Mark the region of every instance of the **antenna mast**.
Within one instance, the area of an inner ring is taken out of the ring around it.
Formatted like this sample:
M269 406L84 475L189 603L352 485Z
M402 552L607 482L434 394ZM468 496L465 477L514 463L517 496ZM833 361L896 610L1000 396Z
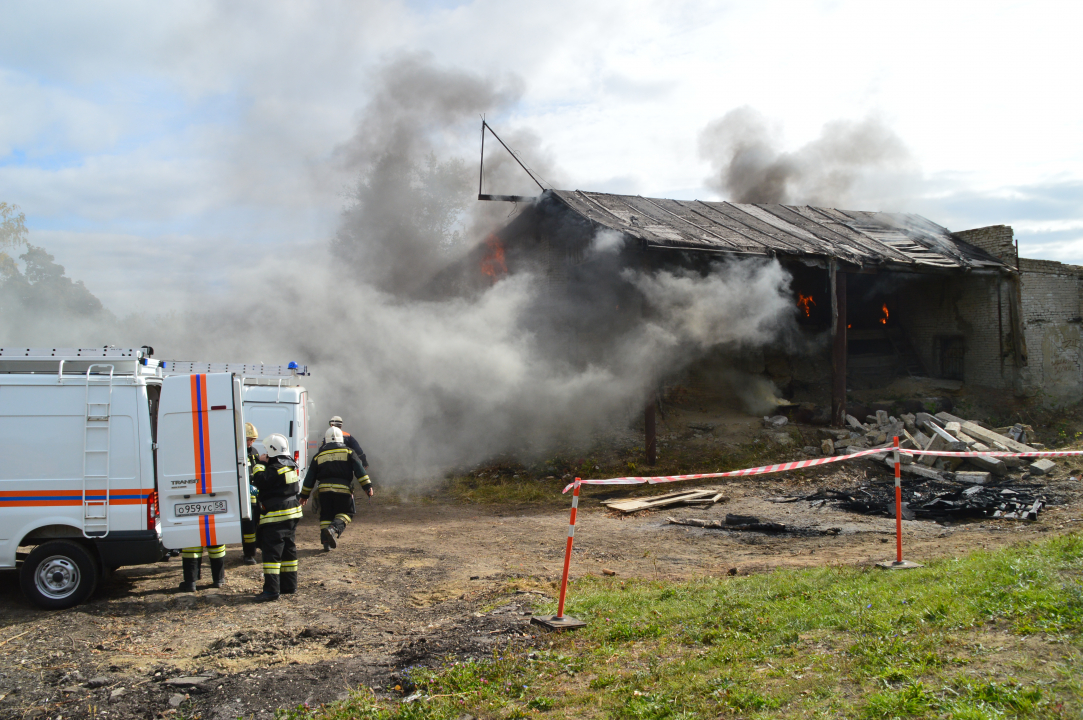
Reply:
M538 186L542 191L546 189L538 179L527 167L515 152L511 150L487 123L483 114L482 116L481 139L481 161L479 169L479 192L478 197L479 201L495 201L528 202L535 200L534 196L503 195L482 194L485 132L487 129L509 153L519 165Z

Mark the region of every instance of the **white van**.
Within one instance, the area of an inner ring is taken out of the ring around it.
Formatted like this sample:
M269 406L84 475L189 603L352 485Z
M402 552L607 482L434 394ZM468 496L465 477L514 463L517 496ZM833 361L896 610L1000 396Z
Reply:
M54 349L0 348L0 569L21 566L21 586L28 598L42 607L60 609L80 603L92 593L104 569L160 561L166 549L241 543L240 520L250 515L241 379L228 372L164 376L159 362L149 358L149 349Z
M287 438L290 451L299 468L299 474L303 477L307 468L311 444L307 442L314 405L306 389L298 384L301 377L308 375L307 367L293 362L286 365L208 363L161 360L163 374L167 376L197 373L229 372L241 378L244 419L256 427L261 439L277 432ZM261 454L266 451L258 440L255 446Z

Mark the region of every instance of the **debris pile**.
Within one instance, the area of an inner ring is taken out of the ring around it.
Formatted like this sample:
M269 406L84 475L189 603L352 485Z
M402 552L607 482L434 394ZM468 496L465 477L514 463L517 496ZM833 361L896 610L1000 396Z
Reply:
M961 486L955 482L930 480L916 481L903 481L902 491L904 519L947 521L975 518L988 518L1037 520L1038 512L1051 501L1040 484L1016 484L1010 487L992 487L980 485ZM801 499L813 501L826 500L847 511L895 517L895 495L893 482L860 487L852 492L822 491Z
M602 503L609 508L624 513L631 513L644 510L682 505L691 506L708 506L728 500L718 488L699 488L701 489L679 491L657 496L606 501Z
M835 438L824 440L822 451L826 454L849 454L868 448L883 448L885 453L868 456L889 471L894 469L893 437L899 437L904 519L948 520L968 518L990 518L1036 520L1041 509L1050 502L1042 484L1027 481L1052 473L1057 464L1047 459L978 456L963 458L926 455L926 451L1033 453L1045 449L1038 443L1026 444L1034 430L1022 424L996 429L945 412L904 414L897 418L879 410L862 422L851 415L846 415L847 429L830 431ZM804 498L771 498L775 502L792 502L796 500L831 502L843 510L894 517L895 511L894 484L889 481L880 484L871 484L849 492L824 490Z

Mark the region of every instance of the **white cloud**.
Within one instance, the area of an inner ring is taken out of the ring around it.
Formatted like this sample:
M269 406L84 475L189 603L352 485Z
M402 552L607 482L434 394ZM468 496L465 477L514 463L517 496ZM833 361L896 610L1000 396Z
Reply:
M808 144L830 121L881 117L904 141L924 171L947 194L960 187L992 189L1040 183L1052 177L1083 178L1083 148L1075 36L1083 5L992 2L981 5L916 2L634 2L557 0L546 4L484 0L433 9L395 0L327 1L318 3L199 2L171 5L132 2L23 4L4 9L8 32L0 49L0 199L20 204L33 227L93 234L98 245L117 237L185 237L214 244L231 237L243 248L330 236L342 205L342 188L352 180L335 162L334 150L351 136L372 89L374 68L399 52L428 52L438 64L487 76L518 75L526 85L521 103L490 120L500 132L536 132L572 187L679 197L713 197L704 182L710 170L697 151L698 134L711 121L746 104L779 123L784 150ZM476 134L455 134L449 147L470 161L476 156ZM132 275L132 285L161 286L150 266ZM83 275L82 261L67 263L74 277ZM32 239L42 244L53 237L38 230ZM990 213L985 224L1007 221Z

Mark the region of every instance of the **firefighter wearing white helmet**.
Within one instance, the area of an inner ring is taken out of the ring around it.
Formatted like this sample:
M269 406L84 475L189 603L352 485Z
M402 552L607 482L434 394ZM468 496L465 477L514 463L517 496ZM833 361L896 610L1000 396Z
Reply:
M358 456L363 466L367 468L368 464L366 456L356 438L349 433L342 429L343 421L341 417L337 416L333 416L328 423L330 427L342 430L343 442L348 447ZM326 443L326 432L324 441Z
M301 493L301 505L305 504L313 489L317 489L320 507L321 541L326 552L337 546L337 540L352 521L356 513L354 497L354 478L371 498L374 494L370 479L361 460L355 452L345 444L343 431L332 424L325 433L324 443L310 464L305 477Z
M257 599L262 601L277 600L281 593L291 594L297 591L297 555L295 541L295 528L302 515L298 496L300 485L296 463L290 453L288 442L283 435L275 433L262 440L266 454L261 456L253 470L253 482L257 489L260 507L259 539L263 562L264 586Z
M245 422L245 434L247 446L247 465L249 477L251 512L251 519L241 519L243 538L243 564L252 565L256 564L255 553L258 547L257 541L259 517L258 492L251 481L254 466L259 462L258 453L254 445L259 436L256 428L251 422Z

